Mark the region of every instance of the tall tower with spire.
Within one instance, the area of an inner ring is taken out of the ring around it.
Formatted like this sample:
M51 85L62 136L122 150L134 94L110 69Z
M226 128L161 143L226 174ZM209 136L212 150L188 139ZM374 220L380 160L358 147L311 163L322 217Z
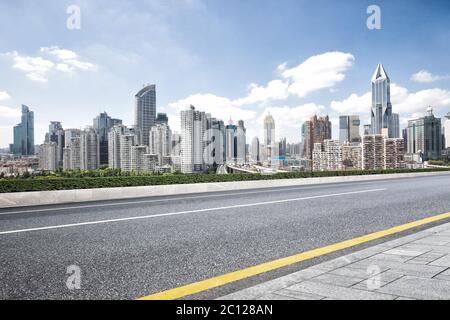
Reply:
M392 107L390 93L390 80L382 64L378 64L375 72L372 78L372 95L371 118L371 126L372 134L382 134L383 129L388 129L389 137L394 137L395 134L394 129L394 121L392 113Z

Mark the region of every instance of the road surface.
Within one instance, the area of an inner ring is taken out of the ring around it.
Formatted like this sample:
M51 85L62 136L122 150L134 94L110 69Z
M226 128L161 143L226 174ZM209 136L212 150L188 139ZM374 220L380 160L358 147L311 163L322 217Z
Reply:
M0 299L134 299L259 264L438 214L450 211L450 177L446 175L438 176L279 188L181 196L8 209L0 209ZM199 294L190 298L215 298L286 273L306 268L307 262L289 268ZM81 269L81 290L69 290L66 284L68 277L67 268L74 265Z

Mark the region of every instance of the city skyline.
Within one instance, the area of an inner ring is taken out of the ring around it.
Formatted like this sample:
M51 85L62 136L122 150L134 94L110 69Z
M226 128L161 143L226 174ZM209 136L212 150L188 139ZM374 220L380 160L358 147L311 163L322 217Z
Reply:
M50 121L59 120L67 127L82 128L103 110L129 124L133 123L133 95L142 84L150 82L159 85L157 111L167 113L172 131L179 131L178 113L189 104L220 119L245 120L248 138L262 137L262 120L269 111L279 125L278 138L285 137L292 142L300 141L300 125L312 114L329 115L333 126L333 139L339 138L339 115L351 114L360 115L362 125L370 123L367 111L371 104L369 79L376 64L383 62L393 81L391 91L393 108L401 117L401 128L405 128L409 119L424 115L426 106L432 105L438 118L446 115L450 106L450 63L444 54L450 50L445 27L448 20L442 6L449 6L444 2L423 4L418 1L408 2L409 6L380 1L383 19L382 30L368 30L365 23L367 3L350 1L340 8L333 8L329 5L292 1L287 1L283 7L272 3L258 4L263 14L244 20L239 17L249 12L253 4L221 3L206 3L198 0L184 2L150 1L140 5L108 4L110 21L119 21L113 25L107 24L99 14L107 6L106 2L79 2L83 22L80 30L66 30L67 2L56 5L49 11L49 3L28 4L32 10L21 10L24 3L1 3L0 20L7 25L19 12L39 17L52 13L56 19L37 25L34 18L15 32L0 31L0 67L4 76L0 80L0 146L5 147L12 141L11 127L18 123L21 103L29 105L35 113L36 145L41 143ZM161 25L148 40L140 27L154 24L150 16ZM107 35L120 29L124 42L111 41ZM278 18L290 24L290 29L279 23L265 13L274 9ZM20 35L31 28L35 36L25 42ZM418 43L427 43L430 50L419 52L413 50ZM223 52L211 49L218 42L228 49ZM310 35L304 30L310 26L320 37ZM313 22L316 18L327 21L326 27ZM277 50L268 50L267 42L276 44ZM402 16L403 25L394 23L398 16ZM172 19L179 21L164 29ZM349 37L348 30L355 30L350 42ZM334 40L326 29L332 27ZM257 34L264 34L267 38L261 39ZM204 38L210 46L200 43ZM441 5L441 11L432 9Z

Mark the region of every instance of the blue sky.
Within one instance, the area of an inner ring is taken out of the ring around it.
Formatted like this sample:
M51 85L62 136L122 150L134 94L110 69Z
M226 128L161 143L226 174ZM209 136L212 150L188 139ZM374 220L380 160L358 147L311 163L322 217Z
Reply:
M377 64L382 61L391 79L394 112L400 112L403 127L408 119L423 114L430 103L441 117L450 111L450 1L393 0L387 1L370 0L318 1L284 0L141 0L137 1L75 0L64 1L58 0L0 0L0 146L7 146L12 140L12 128L19 120L21 103L27 104L35 111L36 143L41 143L49 121L60 120L65 128L79 128L92 124L92 120L99 112L106 111L113 117L122 118L126 124L132 125L134 94L146 83L156 83L158 112L168 112L172 128L178 130L178 112L190 103L226 121L244 119L248 130L248 140L261 133L263 116L269 112L275 117L278 137L285 136L292 142L300 141L300 125L311 114L330 115L334 125L333 135L337 138L337 117L341 114L360 114L363 123L368 122L370 103L370 80ZM381 8L381 30L369 30L366 25L368 6L373 4ZM69 16L66 11L69 5L78 5L81 11L81 30L70 30L65 26Z

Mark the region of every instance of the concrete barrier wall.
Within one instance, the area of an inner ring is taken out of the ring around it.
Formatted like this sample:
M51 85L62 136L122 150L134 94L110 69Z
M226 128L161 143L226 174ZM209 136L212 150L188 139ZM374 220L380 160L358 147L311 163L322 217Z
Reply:
M77 190L48 191L0 194L0 208L6 208L42 205L87 202L91 201L114 200L160 196L182 195L224 191L258 189L280 187L286 187L332 183L346 182L369 181L391 179L427 176L448 175L450 179L450 172L429 172L425 173L411 173L356 176L333 177L298 179L234 182L191 184L181 185L151 186Z

